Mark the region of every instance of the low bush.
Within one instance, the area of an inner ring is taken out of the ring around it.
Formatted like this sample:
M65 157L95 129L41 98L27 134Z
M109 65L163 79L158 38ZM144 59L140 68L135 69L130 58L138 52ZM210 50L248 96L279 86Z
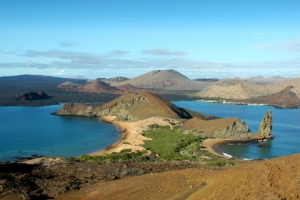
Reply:
M148 152L146 151L141 151L131 152L131 150L127 149L125 149L118 153L105 154L103 155L95 156L83 155L77 158L78 160L90 162L111 162L126 161L130 160L143 161L148 159L143 155Z

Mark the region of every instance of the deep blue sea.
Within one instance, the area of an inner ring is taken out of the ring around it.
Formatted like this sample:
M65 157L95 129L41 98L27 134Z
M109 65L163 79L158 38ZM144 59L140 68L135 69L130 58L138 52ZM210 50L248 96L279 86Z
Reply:
M66 157L82 155L101 150L114 143L120 139L121 134L117 127L109 123L101 122L97 119L92 119L76 117L62 117L49 114L60 109L61 105L51 105L53 106L33 107L0 107L0 161L13 161L20 157L29 157L33 155L38 155L50 157L64 156ZM187 108L204 114L213 115L221 117L236 117L245 121L249 126L253 133L257 132L260 123L269 108L273 114L273 134L275 138L269 142L262 144L257 143L239 144L225 144L216 146L219 151L236 157L252 159L259 158L270 158L294 154L300 152L300 109L277 109L273 107L267 106L233 105L202 102L184 101L172 102L180 107Z
M0 161L13 161L20 157L29 157L33 155L52 157L64 156L66 157L77 156L90 153L101 150L114 143L120 139L121 134L117 127L111 124L99 121L99 119L92 119L76 117L65 117L50 115L52 113L60 109L62 105L51 105L53 106L33 107L0 107Z
M193 102L182 101L174 103L179 107L183 107L206 114L222 117L236 117L245 121L249 126L252 133L256 133L263 118L269 109L271 109L273 116L273 128L272 132L275 138L266 143L249 143L227 144L217 145L216 148L219 151L232 156L241 158L252 159L262 158L265 159L300 153L300 109L280 109L269 106L239 105L224 104L201 102Z

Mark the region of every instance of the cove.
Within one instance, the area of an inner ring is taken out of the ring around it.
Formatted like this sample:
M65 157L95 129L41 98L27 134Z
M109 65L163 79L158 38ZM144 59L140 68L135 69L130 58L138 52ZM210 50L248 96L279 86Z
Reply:
M295 154L300 152L300 120L300 109L280 109L269 106L247 105L221 104L217 103L180 101L174 102L177 106L190 109L201 113L221 117L233 117L240 118L248 124L252 134L257 132L261 121L269 109L271 109L273 116L273 128L272 132L275 138L266 143L259 143L255 142L247 143L230 143L217 145L216 148L219 152L230 155L234 157L249 159L256 159L260 158L264 159L278 157Z
M14 161L21 157L30 157L34 155L50 157L55 157L62 156L66 157L77 156L102 150L121 139L121 133L115 125L103 122L96 118L64 117L49 114L61 109L61 105L50 105L52 106L34 107L0 107L0 161Z

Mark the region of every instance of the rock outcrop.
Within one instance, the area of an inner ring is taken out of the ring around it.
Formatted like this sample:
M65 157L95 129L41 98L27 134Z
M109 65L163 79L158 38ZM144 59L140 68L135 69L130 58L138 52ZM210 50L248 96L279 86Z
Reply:
M259 140L269 139L273 138L272 131L272 115L271 110L268 110L267 114L265 116L261 122L261 123L258 130L257 134L254 136Z
M252 139L254 135L250 132L248 125L243 121L239 119L235 118L225 118L209 120L197 119L199 118L194 118L187 121L183 124L182 129L185 131L193 131L200 135L204 137L223 139Z
M19 95L19 97L15 100L38 100L51 98L44 92L42 91L38 92L34 92L24 93L23 95Z

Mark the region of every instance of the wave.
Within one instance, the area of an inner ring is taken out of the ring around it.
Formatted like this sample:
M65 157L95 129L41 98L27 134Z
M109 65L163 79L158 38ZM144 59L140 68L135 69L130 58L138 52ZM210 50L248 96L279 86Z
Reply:
M224 155L224 156L232 158L233 156L224 152L221 153Z

